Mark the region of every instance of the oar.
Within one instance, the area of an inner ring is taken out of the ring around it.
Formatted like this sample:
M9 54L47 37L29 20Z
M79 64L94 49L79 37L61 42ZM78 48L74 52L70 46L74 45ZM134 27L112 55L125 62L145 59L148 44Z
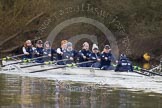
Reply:
M7 56L5 57L0 59L0 61L3 60L4 61L13 59L17 57L21 57L25 55L26 54L19 54L21 55L16 55L9 57L11 56Z
M48 57L46 56L42 56L40 57L29 59L22 60L18 62L10 63L11 64L2 65L2 67L4 67L10 65L21 63L29 63L30 62L38 59Z
M19 68L25 68L37 66L43 65L47 65L54 64L58 62L70 60L68 59L62 59L64 60L51 61L46 62L37 64L30 65L21 67Z
M149 76L154 75L162 76L162 74L155 72L147 70L137 66L135 66L133 67L135 71L139 73L140 70L140 73L144 73L142 74L148 73L151 75Z
M87 62L82 62L74 64L69 64L55 67L46 69L39 70L30 72L27 73L33 73L42 72L46 71L51 70L62 68L71 67L78 65L89 63L95 62L93 61L85 61Z
M147 72L154 75L162 76L162 74L157 72L150 71L145 69L141 69L142 71Z
M151 76L150 73L147 73L139 71L134 70L133 72L141 75L147 76Z

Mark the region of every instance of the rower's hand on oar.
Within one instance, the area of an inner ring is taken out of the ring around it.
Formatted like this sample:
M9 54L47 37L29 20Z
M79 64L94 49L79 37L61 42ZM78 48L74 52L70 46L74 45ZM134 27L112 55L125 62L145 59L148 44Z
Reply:
M51 54L48 54L49 57L51 57Z
M26 55L29 55L29 53L27 52L23 53Z
M98 62L102 61L100 60L102 59L97 59Z
M82 57L85 59L88 57L84 56Z
M75 59L72 57L68 58L72 61Z
M115 64L118 64L118 60L114 61L117 63Z
M40 55L41 54L37 52L36 55Z

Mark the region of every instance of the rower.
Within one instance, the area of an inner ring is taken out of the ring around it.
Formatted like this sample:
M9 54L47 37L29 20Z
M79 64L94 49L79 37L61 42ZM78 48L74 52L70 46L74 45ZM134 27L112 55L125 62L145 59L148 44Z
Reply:
M111 49L109 45L105 45L102 53L101 54L101 70L114 70L114 68L111 64L112 61L115 61L115 59L111 52Z
M90 59L91 60L95 62L91 64L91 67L98 68L100 68L100 61L101 61L99 49L97 45L95 44L93 44L92 49L92 53L89 55Z
M88 42L84 42L83 45L82 50L80 50L78 56L79 54L79 62L84 62L89 61L90 57L89 59L89 54L90 56L91 52L89 49L89 43ZM90 67L90 64L88 63L84 63L86 64L81 64L80 67Z
M74 62L76 60L77 56L77 52L74 50L71 42L68 42L67 45L67 47L63 54L63 59L69 59L64 63L66 64L70 64Z
M23 48L22 49L22 50L25 55L24 54L23 59L29 59L33 58L33 53L35 49L32 44L31 40L27 40L24 44Z
M66 40L62 40L61 43L61 48L57 48L56 53L57 51L57 60L62 60L63 58L63 54L67 47L67 45L68 41ZM59 65L64 65L66 64L62 61L56 63Z
M56 53L55 49L51 48L51 45L49 41L47 41L44 43L44 47L43 52L45 56L46 56L48 57L43 59L46 61L53 61L53 57L54 53Z
M121 54L120 59L118 62L118 63L115 70L117 73L117 71L120 72L133 72L133 68L132 64L126 56L125 54Z
M34 51L36 59L38 57L42 57L44 53L43 52L43 41L42 40L38 40L36 43L36 49ZM44 62L43 58L40 58L35 60L37 63L43 63Z

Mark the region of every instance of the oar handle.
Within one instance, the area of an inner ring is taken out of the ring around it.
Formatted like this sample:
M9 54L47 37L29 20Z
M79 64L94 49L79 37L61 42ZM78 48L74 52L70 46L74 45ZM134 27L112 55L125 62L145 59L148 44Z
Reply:
M29 63L30 62L38 59L48 57L46 56L43 56L35 58L31 59L28 59L22 60L18 62L8 64L4 65L1 66L4 67L10 65L21 63Z
M62 59L64 60L51 61L46 62L37 64L30 65L28 66L24 66L20 68L23 68L31 67L43 65L48 65L52 64L62 61L70 60L68 59Z
M94 63L96 61L87 61L78 63L67 64L67 67L74 67L78 65L90 63Z
M54 64L58 62L70 60L68 59L61 59L63 60L52 61L44 62L43 64L45 65Z
M27 54L20 54L18 55L12 56L13 58L17 57L21 57Z
M137 71L142 71L143 73L146 72L151 74L154 75L162 76L162 74L155 72L144 69L138 66L133 66L134 70Z
M86 61L84 62L76 63L76 65L86 64L87 63L92 63L96 61Z
M143 71L145 71L151 74L155 75L162 76L162 74L157 72L150 71L145 69L140 69Z
M12 58L24 56L26 54L19 54L21 55L16 55L9 57L11 56L7 56L5 57L0 59L1 60L6 61L7 60L11 60Z

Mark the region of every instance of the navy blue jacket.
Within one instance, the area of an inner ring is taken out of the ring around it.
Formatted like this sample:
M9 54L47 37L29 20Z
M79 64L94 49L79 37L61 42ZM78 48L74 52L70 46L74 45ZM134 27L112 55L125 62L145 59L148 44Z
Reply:
M36 58L39 57L43 56L44 52L43 53L43 48L39 48L37 47L34 52L35 52L35 56ZM39 63L43 63L44 62L43 58L39 58L39 59L34 60Z
M63 59L63 55L57 53L57 60L62 60ZM63 48L60 48L61 52L65 52L61 49Z
M81 49L83 50L80 50L78 56L79 54L79 62L89 61L88 60L90 59L89 56L91 53L89 50L87 52L85 49ZM86 56L86 59L83 58L83 56Z
M101 58L101 57L100 53L94 54L96 53L91 53L89 56L90 60L94 61L98 61L96 60Z
M51 54L51 57L49 57L45 58L47 62L47 60L53 61L54 60L53 57L56 52L55 49L45 49L43 50L44 56L48 56L48 54Z
M63 60L63 55L59 54L58 52L57 54L57 60ZM61 61L57 62L58 65L65 65L65 62ZM63 52L64 53L66 51L61 48L60 49L62 53Z
M69 51L65 50L63 53L63 59L70 59L72 57L74 60L73 61L69 60L66 61L66 64L70 64L70 63L74 62L77 56L77 52L75 50Z
M91 61L95 61L94 62L89 64L91 64L91 67L98 68L100 68L100 62L96 60L101 59L101 54L100 53L94 54L96 53L91 53L89 56L89 57Z
M28 51L29 55L24 55L23 59L24 58L25 59L29 59L33 58L33 52L34 52L32 47L26 47L25 49L27 53Z
M83 62L88 61L90 60L89 55L92 53L88 50L87 52L85 49L81 49L83 50L80 50L78 54L79 58L79 62ZM80 64L80 67L90 67L91 65L91 63L83 63L85 64ZM86 56L86 59L83 58L83 56Z
M128 71L133 72L133 68L132 63L127 59L129 58L123 57L125 58L121 58L118 63L116 67L115 71L126 72Z
M101 52L101 67L106 66L111 66L111 61L115 60L113 55L111 53L107 53L103 52L102 54ZM107 58L107 59L106 60L106 58Z

